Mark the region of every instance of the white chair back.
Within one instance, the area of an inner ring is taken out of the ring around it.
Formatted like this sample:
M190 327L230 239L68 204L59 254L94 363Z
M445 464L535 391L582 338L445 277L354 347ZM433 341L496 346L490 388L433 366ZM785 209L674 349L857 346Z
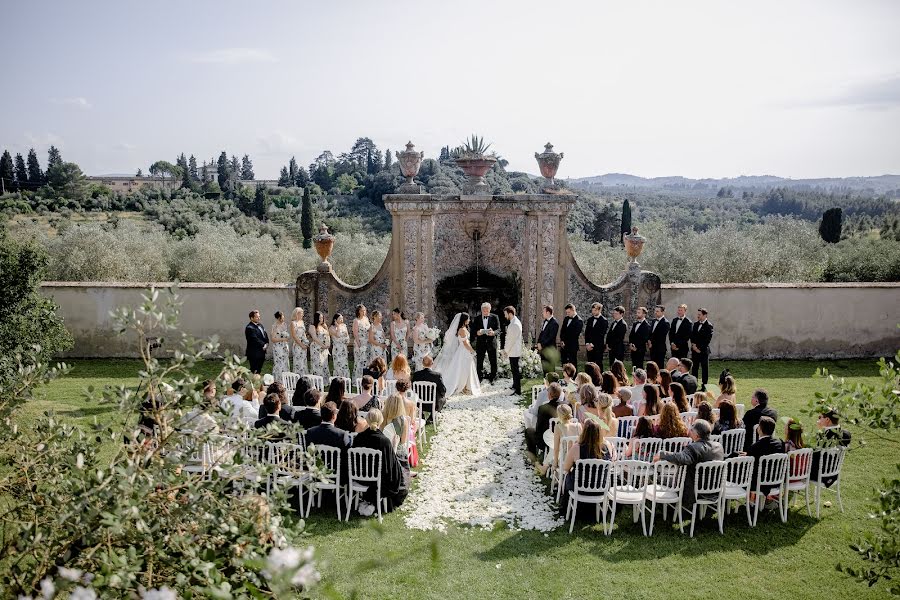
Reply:
M683 492L683 487L686 470L685 465L679 465L661 460L654 464L654 490L656 493L665 492L671 492L676 494L676 498L680 498Z
M562 473L562 467L565 460L565 457L572 445L578 442L578 436L563 436L560 440L560 448L558 456L558 467Z
M624 437L613 436L609 436L605 438L614 447L616 460L619 460L623 458L626 450L629 443L628 439Z
M324 483L333 484L340 482L341 466L340 453L340 449L336 447L325 445L320 445L315 447L316 452L318 456L323 462L323 466L326 472L325 476L328 480Z
M549 429L551 433L555 433L555 430L559 422L559 418L550 418L549 421Z
M297 430L298 440L298 444L301 446L305 449L307 446L305 438L305 433L303 430L299 429Z
M640 438L635 441L635 446L632 455L632 459L635 460L647 462L652 461L654 456L660 452L663 440L660 438Z
M538 384L533 386L531 391L532 397L532 406L537 400L537 398L541 391L543 391L547 386L542 384Z
M606 492L609 488L612 462L600 459L579 459L575 463L574 491L580 494L586 494L599 495Z
M719 503L724 492L724 485L727 465L725 461L709 461L698 463L696 467L694 486L695 498L697 503L704 504L715 504Z
M680 413L681 418L686 428L690 429L697 417L697 411L689 411Z
M743 451L746 433L746 429L742 428L733 429L723 432L721 441L724 453L725 456Z
M275 468L275 472L279 475L301 475L303 468L303 461L305 453L305 447L300 445L289 442L278 442L268 446L269 454L268 460Z
M380 478L382 454L379 450L366 448L350 448L348 452L349 477L351 481L374 483L378 483L378 488L380 493Z
M616 481L613 486L613 498L615 498L616 491L622 492L627 491L639 491L646 487L650 477L654 472L654 463L649 464L642 460L627 459L615 462L616 472Z
M379 391L379 396L388 397L396 392L396 380L385 379L385 384L384 389Z
M362 378L356 378L354 381L356 387L355 388L357 391L357 393L362 393Z
M709 441L712 443L717 443L722 444L722 436L720 433L719 435L711 434L709 437Z
M310 386L319 391L324 393L325 389L325 383L323 377L316 375L307 374L302 376L303 378L307 380Z
M691 442L691 438L687 437L674 437L663 440L662 451L675 453L680 451Z
M842 446L837 446L820 450L820 458L817 481L821 481L823 478L834 477L839 477L844 459L846 454L846 447Z
M353 390L352 379L348 377L333 377L332 380L337 379L342 380L344 384L345 392L346 395L355 395Z
M738 420L742 420L745 410L745 405L741 403L736 403L738 404L735 404L737 415Z
M755 459L753 456L739 456L731 458L725 460L726 466L726 488L740 488L749 493Z
M805 490L808 486L811 473L813 449L809 448L804 448L791 451L788 454L788 467L787 484L789 489Z
M286 387L286 394L289 399L292 397L295 391L299 380L301 376L298 374L290 372L282 372L281 376L281 383Z
M788 454L778 453L761 457L759 461L756 491L763 487L778 487L780 489L784 485L788 466Z
M640 417L638 416L626 416L618 418L617 437L628 439L630 439L634 429Z
M437 385L432 382L418 381L413 383L412 384L412 389L418 396L421 402L420 403L433 405L436 401L437 391Z

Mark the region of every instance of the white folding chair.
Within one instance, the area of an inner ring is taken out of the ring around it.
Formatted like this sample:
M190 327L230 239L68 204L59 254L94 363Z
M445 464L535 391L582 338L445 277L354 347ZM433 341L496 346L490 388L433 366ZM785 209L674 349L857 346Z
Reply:
M352 381L352 379L348 377L333 377L333 379L338 379L343 381L345 389L345 393L348 395L354 395Z
M717 421L720 415L720 409L716 408L713 408L711 412Z
M298 497L301 517L305 516L303 499L305 486L309 484L310 480L309 474L303 470L305 451L305 446L288 442L277 442L266 447L270 451L269 461L274 467L270 478L272 491L284 486L289 488L296 487L298 491Z
M811 473L813 449L809 448L804 448L788 452L788 465L787 478L785 486L785 501L783 505L783 521L786 522L792 491L795 495L802 492L805 498L808 515L811 517L811 513L809 499L809 485Z
M627 416L618 418L617 437L621 437L626 439L630 439L634 429L640 417L638 416Z
M545 390L547 386L542 384L538 384L533 386L531 390L532 400L532 405L536 404L537 398L541 391Z
M177 446L183 458L182 463L181 472L190 475L199 475L204 478L209 478L213 461L212 454L212 449L209 440L203 440L202 434L187 430L183 430L180 435Z
M690 429L697 417L697 411L689 411L687 412L681 412L680 416L686 428Z
M341 505L341 470L340 449L336 447L325 445L314 446L318 456L322 461L326 472L324 476L325 480L312 480L310 487L310 493L307 508L307 516L310 512L314 496L317 496L317 506L321 507L323 490L334 490L338 521L342 520Z
M308 381L311 387L323 393L324 393L325 389L325 383L323 377L316 375L307 374L301 376Z
M615 451L614 460L618 460L623 459L629 443L628 439L624 437L613 436L609 436L604 439L609 441Z
M616 509L619 504L631 506L633 522L637 522L640 517L644 535L646 535L646 523L643 517L643 505L647 486L654 471L654 464L639 460L627 459L614 462L614 472L608 496L611 507L611 513L607 535L611 533L615 523Z
M816 451L820 453L819 459L818 472L809 482L815 487L815 499L817 510L817 519L820 518L821 492L825 490L832 489L836 492L838 502L841 512L843 511L840 489L840 476L847 449L843 446L837 446ZM822 481L833 478L834 479L830 486L826 486Z
M560 447L557 464L553 464L552 457L553 449L548 450L550 454L551 484L551 495L556 488L556 501L560 501L562 488L564 484L563 478L564 474L562 468L567 454L571 445L578 442L578 436L565 436L560 438Z
M550 418L549 421L549 431L552 433L550 434L555 433L555 430L559 422L559 418Z
M652 536L655 519L656 506L662 504L664 512L663 516L665 519L668 505L673 505L674 510L673 517L678 516L680 530L683 534L683 516L682 512L683 488L686 470L685 465L678 465L665 461L660 461L654 464L654 472L653 483L646 486L643 510L649 510L651 514L649 528L645 535ZM649 502L650 508L646 507Z
M674 437L663 440L662 449L663 452L677 453L684 449L684 447L691 443L691 438L687 437Z
M307 446L305 436L305 432L301 429L297 429L298 441L297 443L305 449Z
M633 460L638 460L646 462L652 461L654 456L660 452L663 440L660 438L639 438L634 441L634 447L631 458Z
M362 394L362 378L357 378L354 380L357 392L358 393ZM372 394L375 395L377 394Z
M722 444L722 435L720 434L716 435L712 433L709 437L709 441L712 443L717 443Z
M742 420L743 416L745 412L745 408L744 404L740 403L735 404L737 415L738 420Z
M282 372L281 377L281 383L285 386L288 399L292 398L297 386L297 384L301 376L298 374L291 372Z
M597 521L599 522L602 513L604 533L607 529L606 516L606 505L611 476L612 462L600 459L580 459L575 462L574 473L574 487L569 496L566 513L566 520L571 516L571 520L569 534L573 532L577 509L579 503L587 503L596 505Z
M690 537L693 537L696 522L698 518L698 507L699 509L699 518L703 518L707 505L716 507L720 534L723 534L724 518L724 498L726 465L725 461L708 461L696 464L694 484L694 505L692 506L691 517Z
M414 392L418 397L417 403L420 411L424 411L425 406L430 407L430 412L432 419L435 432L438 430L438 413L436 409L437 385L432 382L419 381L412 383L412 388Z
M746 433L746 429L742 428L733 429L723 432L721 443L723 447L724 456L743 451Z
M737 502L743 500L747 514L748 524L752 526L751 505L750 498L752 477L755 460L753 456L739 456L725 460L726 466L725 487L724 494L727 513L727 505L729 501Z
M373 484L376 488L376 509L379 521L382 522L382 504L386 502L381 496L381 483L380 479L382 455L379 450L366 448L350 448L348 452L348 460L349 472L345 521L350 519L351 507L358 506L359 496L368 490Z
M384 389L379 392L378 396L388 397L396 392L396 380L386 379Z
M787 518L784 514L784 489L788 465L788 454L778 453L761 457L758 463L756 484L753 490L755 497L753 527L757 524L760 510L766 500L766 496L777 496L779 504L779 515L783 521ZM770 488L764 493L760 492L762 488Z

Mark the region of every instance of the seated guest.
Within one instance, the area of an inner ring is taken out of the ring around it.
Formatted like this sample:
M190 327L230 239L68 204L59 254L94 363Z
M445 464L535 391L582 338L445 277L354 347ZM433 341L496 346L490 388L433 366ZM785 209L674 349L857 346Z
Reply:
M615 395L620 387L618 381L611 371L606 371L601 374L601 380L600 391L611 395Z
M525 432L526 441L529 451L534 454L547 449L543 438L544 432L549 429L551 418L558 418L557 408L559 406L562 393L562 389L558 382L554 382L547 387L548 403L541 405L538 409L534 428L528 428ZM548 372L548 376L553 374Z
M659 376L660 378L660 368L655 361L650 361L646 363L646 381L652 384L660 384Z
M385 375L387 371L387 365L384 358L380 356L378 356L373 359L369 365L362 370L362 375L368 375L372 377L375 382L375 394L378 395L381 391L385 389Z
M653 426L650 420L646 417L641 416L638 420L632 432L632 435L625 453L625 458L648 459L648 457L637 456L636 452L639 444L637 440L654 437L653 430Z
M345 450L351 446L351 438L347 432L336 427L335 424L338 414L338 409L334 402L328 401L323 404L320 409L321 423L306 430L305 439L307 446L311 445L315 445L319 446L324 445L330 446Z
M679 412L689 412L689 405L685 389L681 383L674 382L670 385L671 399L671 403L675 405Z
M267 394L264 400L263 405L266 411L266 416L254 422L254 428L259 429L266 428L270 425L276 424L285 426L288 422L280 418L279 413L281 409L281 400L277 393Z
M811 480L818 482L821 458L820 449L841 446L848 447L851 442L851 433L841 428L839 424L839 415L836 410L831 409L820 414L817 421L817 433L816 448L814 449L811 468ZM821 483L827 487L833 485L837 478L833 476L822 478Z
M291 401L291 405L300 407L304 406L304 397L307 390L312 388L309 382L306 378L302 377L297 381Z
M571 445L563 461L561 476L565 478L560 506L561 513L565 513L568 502L568 496L574 489L575 482L574 477L574 469L576 461L582 459L592 459L615 460L615 449L605 438L604 431L596 422L589 420L584 423L579 441Z
M713 428L713 435L720 435L725 432L734 429L743 428L743 424L737 416L737 410L733 402L725 401L719 405L719 415Z
M344 398L347 387L344 380L336 377L331 380L327 394L323 402L334 402L337 407Z
M637 398L641 400L643 399L643 387L648 383L647 378L647 374L645 370L640 368L634 370L633 377L634 385L629 388L631 390L632 398Z
M563 364L563 380L561 384L564 394L568 394L576 392L578 387L574 380L577 373L576 367L570 363Z
M614 414L612 409L613 401L613 396L600 392L597 396L597 400L600 417L606 426L604 435L611 436L616 436L618 431L618 419Z
M683 387L686 395L692 395L698 390L698 383L696 377L691 374L691 369L693 365L692 360L685 358L679 361L678 373L677 378L673 373L673 381L680 383Z
M690 511L695 503L694 490L694 484L697 464L704 462L724 459L723 449L720 443L710 441L711 426L708 422L698 418L690 427L689 436L692 441L679 452L661 452L654 458L654 462L661 460L670 462L674 464L686 466L682 505L684 509Z
M360 411L366 412L372 408L381 408L381 403L378 397L373 394L374 380L370 375L365 375L360 379L361 393L349 399L356 407Z
M524 421L526 429L535 427L538 411L541 406L549 401L548 393L547 391L550 385L559 381L559 375L555 372L550 372L546 373L544 380L545 388L539 392L537 396L530 406L524 413Z
M433 364L433 358L429 355L425 355L422 360L422 368L414 373L411 380L413 383L420 382L428 382L436 384L436 391L435 404L433 408L437 413L441 411L446 401L446 387L444 382L440 373L432 370Z
M349 433L358 433L364 430L367 426L366 421L362 419L358 416L358 412L355 405L351 402L344 400L339 406L337 420L336 418L335 426Z
M701 392L695 392L691 397L690 410L696 411L702 403L708 402L709 398L705 392L699 391Z
M676 357L671 357L667 362L664 370L669 372L674 379L677 374L680 374L679 370L680 360Z
M394 357L390 368L385 376L385 378L389 380L410 379L411 375L411 370L406 355L401 353Z
M587 362L585 365L585 371L590 377L593 385L598 388L601 386L601 382L602 372L598 364L593 362Z
M705 420L713 425L713 431L715 431L715 425L716 419L713 412L712 407L708 401L704 401L699 404L696 408L697 413L696 418L699 418Z
M548 452L545 458L543 466L538 467L541 475L545 475L551 466L559 464L559 455L562 437L567 437L580 436L582 429L582 425L573 416L572 410L571 406L565 403L561 403L557 410L559 421L554 431L554 444L552 456Z
M578 373L573 381L573 386L569 388L564 388L565 401L574 406L578 399L578 394L583 386L588 386L596 390L589 375L585 373Z
M289 421L293 421L294 407L290 404L288 402L285 386L279 382L273 382L266 387L266 395L273 393L277 394L281 401L281 408L279 415L282 420ZM259 414L259 418L264 418L266 415L264 408L260 406Z
M408 493L408 479L404 480L404 475L400 461L393 449L392 442L379 430L383 420L383 415L379 409L374 408L367 412L366 422L368 426L357 434L353 441L353 448L367 448L379 450L382 456L381 464L380 483L381 497L387 500L388 512L392 511L402 504ZM359 504L359 511L362 516L372 516L376 511L377 493L378 487L371 484L362 495ZM344 401L345 405L355 408L351 403Z
M216 383L212 380L207 380L202 383L203 398L201 402L196 405L179 423L179 428L192 431L198 433L219 433L219 428L217 423L210 413L216 409L217 400L216 395Z
M785 426L784 439L785 453L804 448L805 446L803 439L803 428L801 423L789 417Z
M321 393L315 389L308 389L304 397L304 407L294 412L293 421L300 424L305 431L317 425L321 424L322 419L319 407L321 398Z
M654 416L660 413L662 403L659 400L657 387L653 385L645 385L642 391L643 397L643 401L637 414L641 416L645 416L649 417Z
M755 490L757 485L759 466L759 459L764 456L783 453L785 452L784 443L780 440L773 437L776 426L775 420L766 416L761 417L757 426L759 437L757 441L751 445L746 455L755 457L757 459L754 466L751 484L751 489ZM776 486L768 486L760 488L760 492L765 495ZM754 495L751 495L752 502Z
M726 375L722 380L721 391L720 395L716 399L715 407L718 408L721 403L726 401L735 402L736 400L736 383L734 377L730 375Z
M676 407L673 403L667 403L662 406L659 422L654 431L655 436L663 439L667 439L675 437L685 437L689 434Z
M229 422L230 426L244 425L248 427L252 426L258 418L258 406L251 400L246 399L245 396L252 397L253 389L242 380L237 378L232 384L232 389L233 393L223 399L222 404L222 408L229 416ZM237 393L243 389L244 394Z
M744 452L748 452L753 442L754 433L756 426L762 417L768 417L776 422L778 418L777 412L768 406L769 398L765 389L758 389L753 392L751 399L751 404L752 408L745 413L743 417L743 423L746 430L744 448Z
M612 409L614 416L618 418L622 417L633 416L633 410L629 404L631 400L632 394L631 390L628 388L620 388L617 393L618 401Z
M616 379L619 386L630 386L629 380L626 373L625 366L623 362L619 360L614 360L611 366L611 371Z
M416 435L419 424L417 416L418 414L417 406L419 398L417 394L410 389L411 385L408 379L398 379L396 382L396 393L403 399L406 413L410 417L409 421L410 435L415 446ZM413 452L414 457L411 457L411 464L418 464L418 455L417 450Z
M579 421L583 423L588 420L592 420L598 423L607 432L606 435L614 435L618 428L618 419L614 417L611 406L612 400L608 394L598 393L594 387L591 385L582 387L579 393L579 398L580 404L577 416Z
M670 387L673 381L671 373L666 370L660 371L659 380L660 396L662 400L671 399L671 394Z

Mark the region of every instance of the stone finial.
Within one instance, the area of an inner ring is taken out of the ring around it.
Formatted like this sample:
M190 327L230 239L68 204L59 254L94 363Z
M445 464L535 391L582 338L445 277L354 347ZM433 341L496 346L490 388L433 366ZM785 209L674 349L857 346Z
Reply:
M555 182L555 176L558 170L560 163L565 153L557 153L553 151L553 146L549 141L545 145L543 153L535 153L535 157L538 163L541 174L546 180L546 186L545 191L552 191L558 189Z
M637 264L637 258L641 253L646 240L646 238L638 233L638 228L635 226L630 234L623 234L623 240L627 254L629 258L628 262L631 263Z
M400 186L399 192L417 194L422 193L422 189L419 185L415 183L414 178L417 174L424 158L424 152L419 152L415 151L413 142L409 141L406 145L406 150L402 152L394 152L398 161L402 175L406 177L406 181Z
M326 272L331 270L331 265L328 259L331 255L335 240L335 237L329 233L327 225L323 222L320 226L318 235L313 238L315 248L322 261L316 270Z

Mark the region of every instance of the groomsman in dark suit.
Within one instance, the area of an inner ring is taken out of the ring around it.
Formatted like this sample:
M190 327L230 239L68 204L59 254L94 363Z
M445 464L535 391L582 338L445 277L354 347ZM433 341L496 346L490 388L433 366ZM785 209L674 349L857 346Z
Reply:
M672 356L680 359L688 356L690 345L690 338L692 330L692 322L686 317L687 305L682 303L677 309L677 316L672 322L669 331L669 339L672 352Z
M553 307L548 305L544 305L542 312L544 319L538 337L537 350L542 357L542 361L546 369L555 370L555 353L559 328L559 324L553 315Z
M603 360L604 350L606 343L605 339L608 328L608 320L602 314L603 305L598 302L593 302L591 309L591 314L586 323L584 331L584 338L587 355L587 362L595 362L603 372Z
M638 307L636 314L636 320L632 325L631 331L629 337L629 345L631 356L631 360L633 368L644 368L644 360L651 329L650 325L646 319L648 310L644 307Z
M245 326L246 349L246 354L249 364L251 372L256 374L260 373L265 359L267 346L269 342L268 334L265 329L260 323L260 314L258 310L252 310L249 314L250 322Z
M609 353L609 358L610 364L617 359L624 362L625 348L624 340L627 333L627 326L623 319L625 309L620 305L614 308L612 314L614 320L610 326L606 338L606 348Z
M668 332L669 334L670 325L665 315L665 307L658 304L655 308L655 318L651 325L650 340L648 346L650 358L661 370L665 366Z
M691 345L693 365L692 374L697 378L698 372L702 371L702 384L701 391L705 391L708 379L710 344L713 336L713 324L707 320L708 312L705 308L699 308L697 314L697 320L693 325L691 336Z
M567 304L565 307L565 315L560 332L561 360L563 364L569 363L575 366L577 372L577 357L580 344L580 337L583 327L583 321L578 315L573 304Z

